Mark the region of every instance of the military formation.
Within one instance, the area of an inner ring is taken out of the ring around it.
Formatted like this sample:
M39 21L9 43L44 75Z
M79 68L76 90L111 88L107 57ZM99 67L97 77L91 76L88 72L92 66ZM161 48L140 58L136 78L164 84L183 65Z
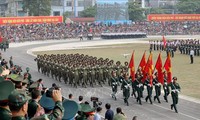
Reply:
M65 55L67 54L47 55L38 55L36 59L38 68L38 72L40 72L43 74L53 78L56 80L61 81L59 82L64 81L64 83L76 87L80 86L84 87L91 86L91 87L98 86L102 86L105 84L111 85L111 73L112 71L116 71L117 78L118 77L122 75L120 74L123 74L128 71L128 62L126 62L123 66L120 61L117 61L115 65L114 60L109 60L108 58L104 59L77 53L78 54L71 54Z
M111 86L112 91L111 95L114 100L117 100L117 93L119 88L121 89L123 94L124 102L129 107L129 102L128 100L130 96L134 96L139 104L142 105L142 98L144 98L143 93L146 87L147 92L147 96L145 97L145 101L151 104L157 100L158 103L162 103L161 102L160 98L162 86L164 91L164 95L163 97L166 102L168 102L168 96L170 93L170 84L167 83L167 75L164 70L163 76L164 78L164 84L159 83L158 76L157 72L155 72L152 79L152 84L149 74L144 75L140 67L138 69L135 75L135 79L133 81L129 74L129 63L125 62L123 66L119 60L114 65L114 60L109 60L108 58L104 59L77 53L77 54L67 54L48 55L46 54L42 55L38 55L36 59L38 67L38 72L53 78L59 81L72 86L76 88L79 87L86 87L90 86L91 87L107 85ZM153 89L155 89L155 95L152 99L153 93Z
M5 53L6 49L10 48L9 47L9 42L7 41L2 41L4 42L0 42L0 47L1 51L4 51Z
M182 39L178 40L177 39L175 40L171 40L166 42L166 46L164 46L164 44L163 40L151 41L149 41L150 47L150 51L154 50L155 51L166 51L166 53L170 53L171 57L174 57L174 53L178 50L179 50L181 54L189 55L190 54L190 50L193 49L194 51L194 56L200 56L200 40L193 39L189 39L183 40Z

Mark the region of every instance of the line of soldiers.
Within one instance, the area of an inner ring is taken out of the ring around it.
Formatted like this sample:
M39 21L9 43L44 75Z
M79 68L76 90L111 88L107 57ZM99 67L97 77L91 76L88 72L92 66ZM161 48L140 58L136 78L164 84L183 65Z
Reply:
M122 66L120 61L117 61L115 65L113 60L109 60L108 58L104 59L77 53L78 54L71 54L65 55L67 54L47 55L48 54L42 55L38 55L36 59L38 68L38 72L40 72L43 74L53 78L61 82L63 80L65 83L75 87L81 86L83 87L87 87L88 85L92 87L95 85L104 86L102 85L107 83L106 82L110 85L111 85L111 79L110 81L111 73L112 71L116 71L118 77L121 76L121 72L128 72L128 62L125 62Z
M1 51L4 51L5 52L7 48L8 50L9 46L9 42L8 41L4 41L0 43L0 47Z
M135 76L135 80L133 81L129 75L128 73L124 73L123 75L118 78L115 71L112 72L112 78L111 76L112 86L112 98L117 99L116 97L118 86L118 81L122 83L121 85L121 89L123 92L124 102L128 107L129 103L128 100L130 96L134 96L139 104L142 105L142 101L141 100L143 97L144 86L146 86L147 94L146 98L145 96L145 101L148 102L149 100L150 104L153 104L152 100L153 90L153 86L155 90L155 96L154 94L153 100L156 101L156 99L158 103L161 103L160 99L161 91L162 86L163 88L164 94L163 96L165 101L168 102L168 96L170 93L170 89L171 87L171 92L173 103L171 106L171 110L172 109L174 108L176 113L178 113L178 111L176 105L177 103L178 105L178 94L180 91L180 87L178 83L176 83L177 78L175 77L173 77L173 82L172 82L168 84L167 81L167 75L165 71L163 72L164 82L162 85L159 81L158 74L156 71L154 74L152 83L151 83L149 74L147 74L144 76L141 69L139 68L136 73ZM131 87L132 89L132 94L131 91Z
M162 40L158 41L160 40L154 41L149 41L150 47L150 51L154 50L155 51L164 51L165 49L166 53L170 52L171 57L174 57L174 52L176 52L178 48L178 50L179 50L181 54L185 54L188 55L190 54L190 50L193 49L194 51L194 56L200 56L200 41L195 39L179 40L175 39L177 40L171 40L166 42L166 48L164 48L164 44Z
M150 81L150 76L147 74L144 76L140 67L135 74L135 78L134 82L128 72L129 68L128 67L128 62L124 62L124 67L119 60L114 65L114 61L107 58L105 59L101 58L97 59L96 57L81 54L72 54L64 55L66 54L48 55L38 55L36 59L38 67L38 71L48 76L52 75L51 76L57 80L61 81L62 80L67 84L72 85L75 87L82 85L82 87L86 87L88 84L93 87L97 84L101 86L107 82L111 86L112 90L112 94L111 95L114 100L117 100L116 93L117 95L118 88L121 84L121 89L123 92L124 102L128 107L129 103L128 100L130 96L134 96L139 104L142 105L143 92L146 85L147 91L146 102L150 101L150 104L153 104L152 100L153 86L155 90L155 95L153 98L154 102L156 99L161 104L160 98L162 85L164 92L164 100L168 103L168 96L170 93L170 86L172 90L175 88L170 85L172 84L167 84L167 75L164 71L164 84L159 83L158 76L155 72L152 85ZM176 106L175 102L173 105L177 113ZM65 62L58 62L63 61ZM131 91L132 88L132 93Z

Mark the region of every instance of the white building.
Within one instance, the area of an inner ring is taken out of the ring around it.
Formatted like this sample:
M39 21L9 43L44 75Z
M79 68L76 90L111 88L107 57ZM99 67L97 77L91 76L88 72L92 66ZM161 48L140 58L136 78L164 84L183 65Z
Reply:
M23 0L6 0L6 3L5 3L7 6L7 8L5 12L5 16L27 16L27 13L23 11Z
M94 6L95 4L95 0L52 0L51 5L52 5L51 8L51 15L56 16L63 15L63 13L67 11L68 12L69 12L71 17L78 17L80 14L80 12L87 8L91 6Z

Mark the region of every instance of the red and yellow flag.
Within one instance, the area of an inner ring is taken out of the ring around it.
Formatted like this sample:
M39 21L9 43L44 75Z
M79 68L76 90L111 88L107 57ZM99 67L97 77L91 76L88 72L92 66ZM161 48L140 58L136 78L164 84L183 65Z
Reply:
M133 51L129 64L130 71L130 75L132 79L133 82L135 79L135 73L134 60L134 53Z
M145 71L145 78L142 80L144 80L143 83L146 79L146 74L150 75L149 76L151 86L152 85L153 75L153 63L152 56L153 56L151 52L148 58L148 60L145 66L144 73Z
M144 72L144 70L146 63L146 51L145 51L139 65L140 69L141 67L142 72Z
M155 69L157 70L158 76L158 82L162 84L164 84L164 79L163 74L162 70L163 72L162 64L161 53L159 53L156 64L155 65Z
M171 66L171 61L170 54L168 54L167 58L164 65L164 69L166 70L167 74L167 83L171 83L172 79L172 75Z

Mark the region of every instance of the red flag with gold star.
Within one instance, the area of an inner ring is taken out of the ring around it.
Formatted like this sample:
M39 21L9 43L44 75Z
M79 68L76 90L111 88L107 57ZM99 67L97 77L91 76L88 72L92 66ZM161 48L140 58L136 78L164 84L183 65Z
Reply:
M135 72L134 59L134 53L133 51L129 64L130 71L130 75L132 79L133 82L135 79Z
M167 83L171 83L172 79L172 75L171 66L171 61L170 54L168 54L167 58L164 65L164 69L166 70L167 74Z

